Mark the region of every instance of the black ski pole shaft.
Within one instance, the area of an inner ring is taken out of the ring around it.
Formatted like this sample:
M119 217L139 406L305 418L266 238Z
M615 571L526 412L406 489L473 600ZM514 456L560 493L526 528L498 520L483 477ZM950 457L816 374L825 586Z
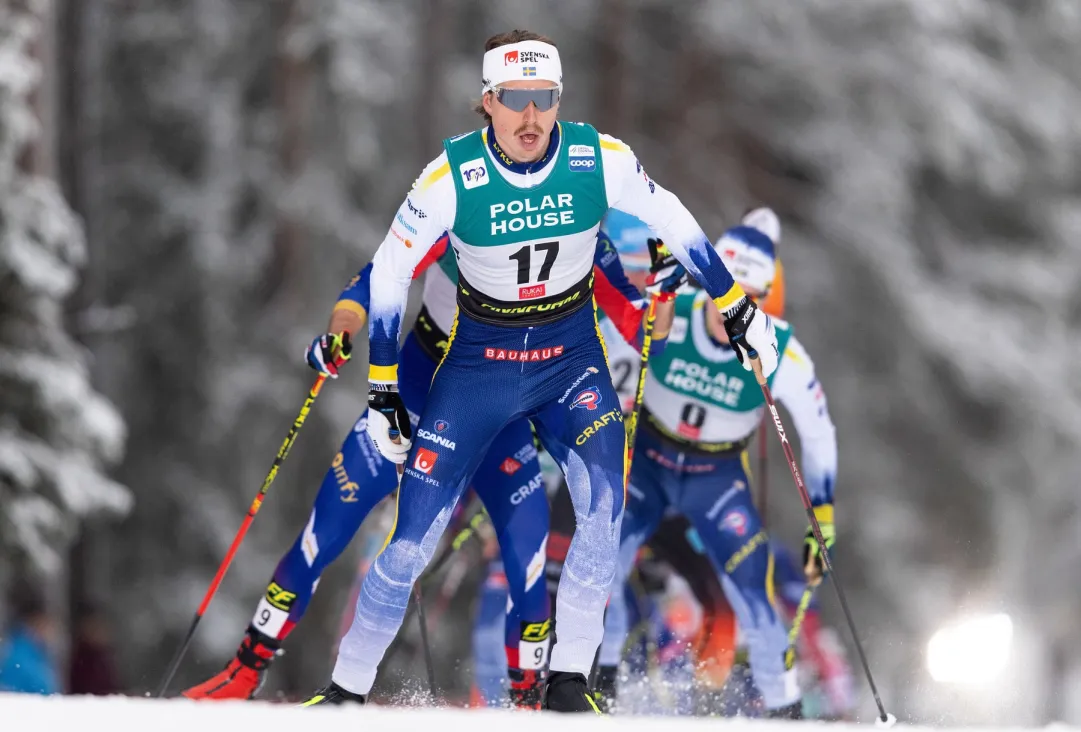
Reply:
M791 446L789 442L760 361L756 353L752 352L750 356L752 368L759 384L795 483L807 514L827 572L833 579L832 583L844 614L865 674L879 712L879 720L884 724L888 724L891 717L887 712L881 699L875 683L839 578L833 567L811 500L801 475Z

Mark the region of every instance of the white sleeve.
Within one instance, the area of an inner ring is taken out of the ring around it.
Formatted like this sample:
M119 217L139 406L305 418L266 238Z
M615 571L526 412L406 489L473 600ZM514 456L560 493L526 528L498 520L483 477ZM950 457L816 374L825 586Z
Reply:
M375 381L396 381L397 354L402 316L414 270L442 234L453 226L456 209L456 193L445 151L425 168L396 213L387 234L372 260L369 332L370 342L370 380Z
M631 149L619 140L602 134L600 138L605 183L609 206L637 217L649 226L665 243L676 258L718 303L723 311L743 296L742 288L737 286L703 231L693 216L675 195L650 179Z
M800 439L802 455L803 476L814 505L833 502L834 488L838 466L836 432L828 411L826 396L822 386L816 377L813 363L804 348L793 336L789 341L781 358L772 386L774 397L788 410Z

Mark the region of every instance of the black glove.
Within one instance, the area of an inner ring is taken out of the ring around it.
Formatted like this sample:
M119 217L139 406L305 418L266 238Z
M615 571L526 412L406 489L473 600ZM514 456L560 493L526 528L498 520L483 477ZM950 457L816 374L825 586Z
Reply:
M744 297L725 313L725 330L740 362L747 371L751 369L750 360L744 356L756 355L761 363L763 374L768 378L777 367L779 360L775 330L771 319L764 313L760 312L756 304L749 297Z
M404 463L411 445L412 429L408 413L398 391L397 384L391 383L370 383L368 398L369 409L368 418L368 433L380 453L388 460L399 465Z

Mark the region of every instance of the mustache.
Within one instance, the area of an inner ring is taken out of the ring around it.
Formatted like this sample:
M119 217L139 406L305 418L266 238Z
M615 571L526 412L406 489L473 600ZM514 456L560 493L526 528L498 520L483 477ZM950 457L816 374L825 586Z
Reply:
M535 124L531 124L527 123L519 128L514 132L514 136L517 136L525 134L534 134L538 136L542 136L543 132L539 126Z

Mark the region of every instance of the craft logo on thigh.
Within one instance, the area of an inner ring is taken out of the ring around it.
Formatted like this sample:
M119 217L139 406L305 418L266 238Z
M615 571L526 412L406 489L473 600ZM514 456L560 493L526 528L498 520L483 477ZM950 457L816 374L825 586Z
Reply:
M437 460L438 456L436 452L427 449L418 445L413 467L417 470L425 474L430 474Z
M543 486L543 476L537 473L527 484L520 487L513 493L511 494L510 501L512 505L518 505L527 498L535 491L539 488Z
M584 408L589 411L593 411L597 409L597 405L601 402L601 395L599 391L595 386L578 393L572 401L570 405L570 409L580 408Z
M601 429L612 423L623 423L623 416L621 410L617 407L595 418L592 425L586 427L577 437L575 442L577 446L581 446L592 437Z
M757 533L745 544L738 549L725 563L725 573L731 574L757 549L768 542L768 535L763 528Z
M484 350L484 357L489 360L523 362L545 361L562 355L564 351L564 345L550 347L522 350L487 347Z

